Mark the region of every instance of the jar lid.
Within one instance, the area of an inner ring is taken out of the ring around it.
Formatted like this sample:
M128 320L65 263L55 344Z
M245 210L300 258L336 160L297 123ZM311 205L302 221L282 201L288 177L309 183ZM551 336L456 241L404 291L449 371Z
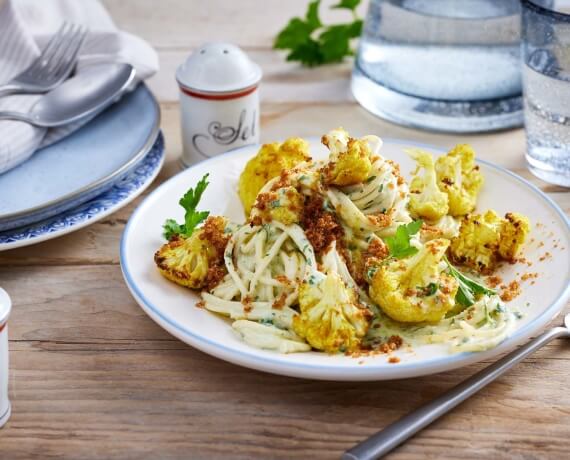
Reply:
M177 70L176 78L180 86L194 91L210 93L226 93L241 90L255 85L261 80L262 74L261 68L249 58L247 54L238 47L228 43L208 43L195 50Z
M4 289L0 288L0 331L7 321L10 314L12 305L11 300L8 294Z

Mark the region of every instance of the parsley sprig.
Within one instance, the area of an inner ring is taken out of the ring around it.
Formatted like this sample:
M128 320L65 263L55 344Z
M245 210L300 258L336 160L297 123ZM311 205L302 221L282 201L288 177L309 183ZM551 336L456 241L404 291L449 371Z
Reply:
M466 308L472 306L481 295L492 295L496 294L496 291L492 290L468 277L463 274L451 265L451 264L447 258L444 259L448 266L448 273L458 281L459 287L455 299L460 305Z
M329 63L342 61L344 57L354 55L351 46L351 40L360 36L362 29L363 21L357 17L356 9L361 0L341 0L330 9L344 9L352 12L353 22L330 25L325 25L321 22L318 11L320 4L320 0L315 0L310 2L304 18L296 17L292 18L284 29L280 31L274 42L274 49L290 50L287 56L287 61L299 61L303 65L311 67Z
M410 244L411 238L414 235L420 230L423 224L423 220L418 220L407 224L398 226L395 235L387 237L384 240L388 247L390 255L395 258L401 259L418 253L418 249Z
M163 234L166 239L169 240L176 235L187 237L191 236L196 226L206 219L209 215L209 211L195 211L203 193L209 184L207 180L209 174L205 174L197 184L195 188L190 188L178 202L185 209L184 224L179 224L173 219L167 219L163 225Z

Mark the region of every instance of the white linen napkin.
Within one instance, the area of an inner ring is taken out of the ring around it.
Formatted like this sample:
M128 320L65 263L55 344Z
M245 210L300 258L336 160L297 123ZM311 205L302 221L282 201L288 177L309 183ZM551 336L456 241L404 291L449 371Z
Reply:
M40 55L43 48L64 21L88 27L88 33L81 49L77 72L89 64L105 62L127 62L135 67L138 81L148 78L158 70L158 57L154 49L146 42L140 38L117 29L104 7L96 0L6 0L0 11L0 83L5 83L25 69ZM0 120L0 174L16 166L26 160L38 149L53 143L81 127L87 120L52 129L38 128L21 121ZM12 95L0 97L0 110L28 111L41 95Z

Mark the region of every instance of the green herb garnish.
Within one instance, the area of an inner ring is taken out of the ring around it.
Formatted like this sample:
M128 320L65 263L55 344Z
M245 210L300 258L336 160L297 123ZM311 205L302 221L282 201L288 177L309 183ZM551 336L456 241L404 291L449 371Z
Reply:
M204 191L209 184L207 180L209 174L205 174L197 184L195 188L190 188L178 202L185 209L184 224L179 224L173 219L167 219L163 225L163 236L169 241L174 235L179 235L186 238L191 236L196 226L206 219L209 215L209 211L195 211Z
M477 298L483 295L492 295L496 294L496 291L492 290L464 275L451 265L451 264L447 258L445 258L448 268L449 274L455 278L458 282L459 286L455 299L459 304L466 308L474 304Z
M420 293L421 296L428 297L433 295L437 292L438 288L438 284L432 282L425 286L423 287L419 286L415 289Z
M361 0L342 0L330 8L335 9L345 9L351 11L353 16L353 22L330 25L323 25L319 17L318 9L320 5L320 0L310 1L304 18L296 17L291 19L284 29L280 31L274 42L274 49L288 50L287 61L299 61L303 65L311 67L329 63L342 61L345 56L350 56L354 54L350 44L351 40L360 36L362 28L363 21L357 17L356 9Z
M399 225L394 236L385 237L385 241L388 247L391 256L400 259L416 254L419 250L410 244L411 236L415 235L420 229L423 223L423 220L417 220L405 225Z

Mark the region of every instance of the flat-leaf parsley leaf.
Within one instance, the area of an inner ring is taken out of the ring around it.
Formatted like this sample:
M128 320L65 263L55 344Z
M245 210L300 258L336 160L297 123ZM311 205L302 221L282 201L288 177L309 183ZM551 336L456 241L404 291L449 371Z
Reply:
M407 224L398 226L398 227L394 236L385 237L385 241L388 247L391 256L400 259L416 254L419 250L411 245L410 242L411 236L415 235L420 229L423 223L422 219Z
M445 258L448 268L449 274L455 278L458 282L459 287L455 299L463 307L469 307L475 303L478 297L482 295L492 295L496 294L496 291L492 290L464 275L451 265L451 264L447 258Z
M330 9L346 9L351 11L353 16L353 22L330 25L323 25L319 17L318 9L320 5L320 0L315 0L310 2L304 18L296 17L291 19L284 29L280 31L275 40L273 45L275 49L289 50L286 60L291 61L298 61L302 64L310 67L333 62L340 62L346 56L352 55L351 40L360 36L362 29L363 21L356 16L356 9L361 0L342 0Z
M209 174L205 174L197 184L195 188L190 188L178 202L185 209L184 224L179 224L173 219L167 219L163 225L163 236L169 241L174 235L179 235L186 238L192 235L195 228L209 216L209 211L197 211L196 208L200 200L203 193L209 184L207 180Z

